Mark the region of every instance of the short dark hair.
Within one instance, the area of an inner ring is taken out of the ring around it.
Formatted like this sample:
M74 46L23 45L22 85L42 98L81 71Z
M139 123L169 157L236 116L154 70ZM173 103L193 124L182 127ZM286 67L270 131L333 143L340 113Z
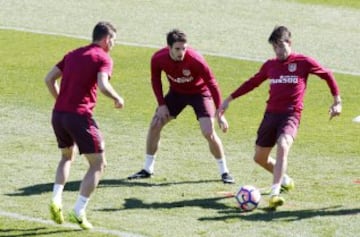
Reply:
M93 42L101 40L104 37L109 35L113 35L113 33L116 33L116 28L109 22L101 21L96 24L93 31L92 38Z
M186 34L182 31L178 29L174 29L168 33L167 36L167 42L168 46L172 46L175 42L181 42L185 43L187 42L187 38Z
M291 33L289 29L287 27L283 26L276 26L270 36L268 40L269 43L271 44L278 43L280 41L289 41L291 37Z

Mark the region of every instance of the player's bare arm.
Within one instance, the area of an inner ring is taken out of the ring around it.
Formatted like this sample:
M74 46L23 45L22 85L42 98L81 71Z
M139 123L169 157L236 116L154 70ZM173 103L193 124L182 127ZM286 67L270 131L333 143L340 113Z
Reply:
M52 96L56 99L59 93L59 86L56 80L60 78L62 74L61 70L58 67L54 66L49 72L47 75L44 80Z
M226 110L229 106L229 103L234 99L230 96L228 96L222 103L219 108L218 108L216 112L216 116L218 120L219 125L223 132L225 133L229 129L229 125L224 115Z
M334 96L334 103L330 106L329 110L330 120L334 117L340 115L342 110L341 98L338 94L337 96Z
M98 80L97 79L98 86L101 92L106 96L114 100L115 106L115 108L123 108L124 106L124 101L122 97L118 95L118 94L114 89L110 83L109 80L107 73L99 72L97 76Z
M229 125L224 115L220 115L222 116L218 116L217 118L220 129L225 133L226 133L229 128Z
M230 102L234 99L230 96L228 96L222 103L218 110L217 111L217 116L219 119L221 115L222 117L225 113L225 112L229 106Z

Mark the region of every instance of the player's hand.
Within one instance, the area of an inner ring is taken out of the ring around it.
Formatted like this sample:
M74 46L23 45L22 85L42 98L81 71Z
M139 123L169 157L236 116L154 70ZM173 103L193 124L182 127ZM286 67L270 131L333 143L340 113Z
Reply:
M224 133L226 133L229 127L228 123L224 115L220 115L222 116L218 116L218 122L219 126Z
M167 106L166 105L162 105L157 108L153 121L153 123L154 123L158 125L165 124L170 118L170 114Z
M122 109L124 106L124 99L122 97L118 97L118 98L114 100L114 102L115 108Z
M330 121L333 117L338 116L340 115L342 110L342 106L341 102L336 102L330 106L329 111L330 119Z
M232 99L233 98L229 97L227 98L226 98L220 106L217 111L217 114L218 118L219 118L225 114L225 112L229 106L229 104Z

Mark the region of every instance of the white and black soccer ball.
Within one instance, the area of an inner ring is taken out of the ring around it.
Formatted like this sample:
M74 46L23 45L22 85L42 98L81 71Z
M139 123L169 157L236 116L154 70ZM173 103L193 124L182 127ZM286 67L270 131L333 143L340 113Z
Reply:
M261 194L259 190L255 187L251 185L244 185L246 186L242 186L238 191L235 196L237 202L240 208L244 211L251 211L257 208L258 205L261 199Z

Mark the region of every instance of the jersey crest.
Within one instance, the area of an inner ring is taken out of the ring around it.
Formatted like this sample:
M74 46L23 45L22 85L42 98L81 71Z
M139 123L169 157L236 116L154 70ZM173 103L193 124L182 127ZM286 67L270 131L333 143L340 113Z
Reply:
M288 66L288 71L291 72L295 72L297 68L297 64L295 63L290 63Z
M189 69L183 69L182 71L183 75L187 77L191 75L191 73Z

